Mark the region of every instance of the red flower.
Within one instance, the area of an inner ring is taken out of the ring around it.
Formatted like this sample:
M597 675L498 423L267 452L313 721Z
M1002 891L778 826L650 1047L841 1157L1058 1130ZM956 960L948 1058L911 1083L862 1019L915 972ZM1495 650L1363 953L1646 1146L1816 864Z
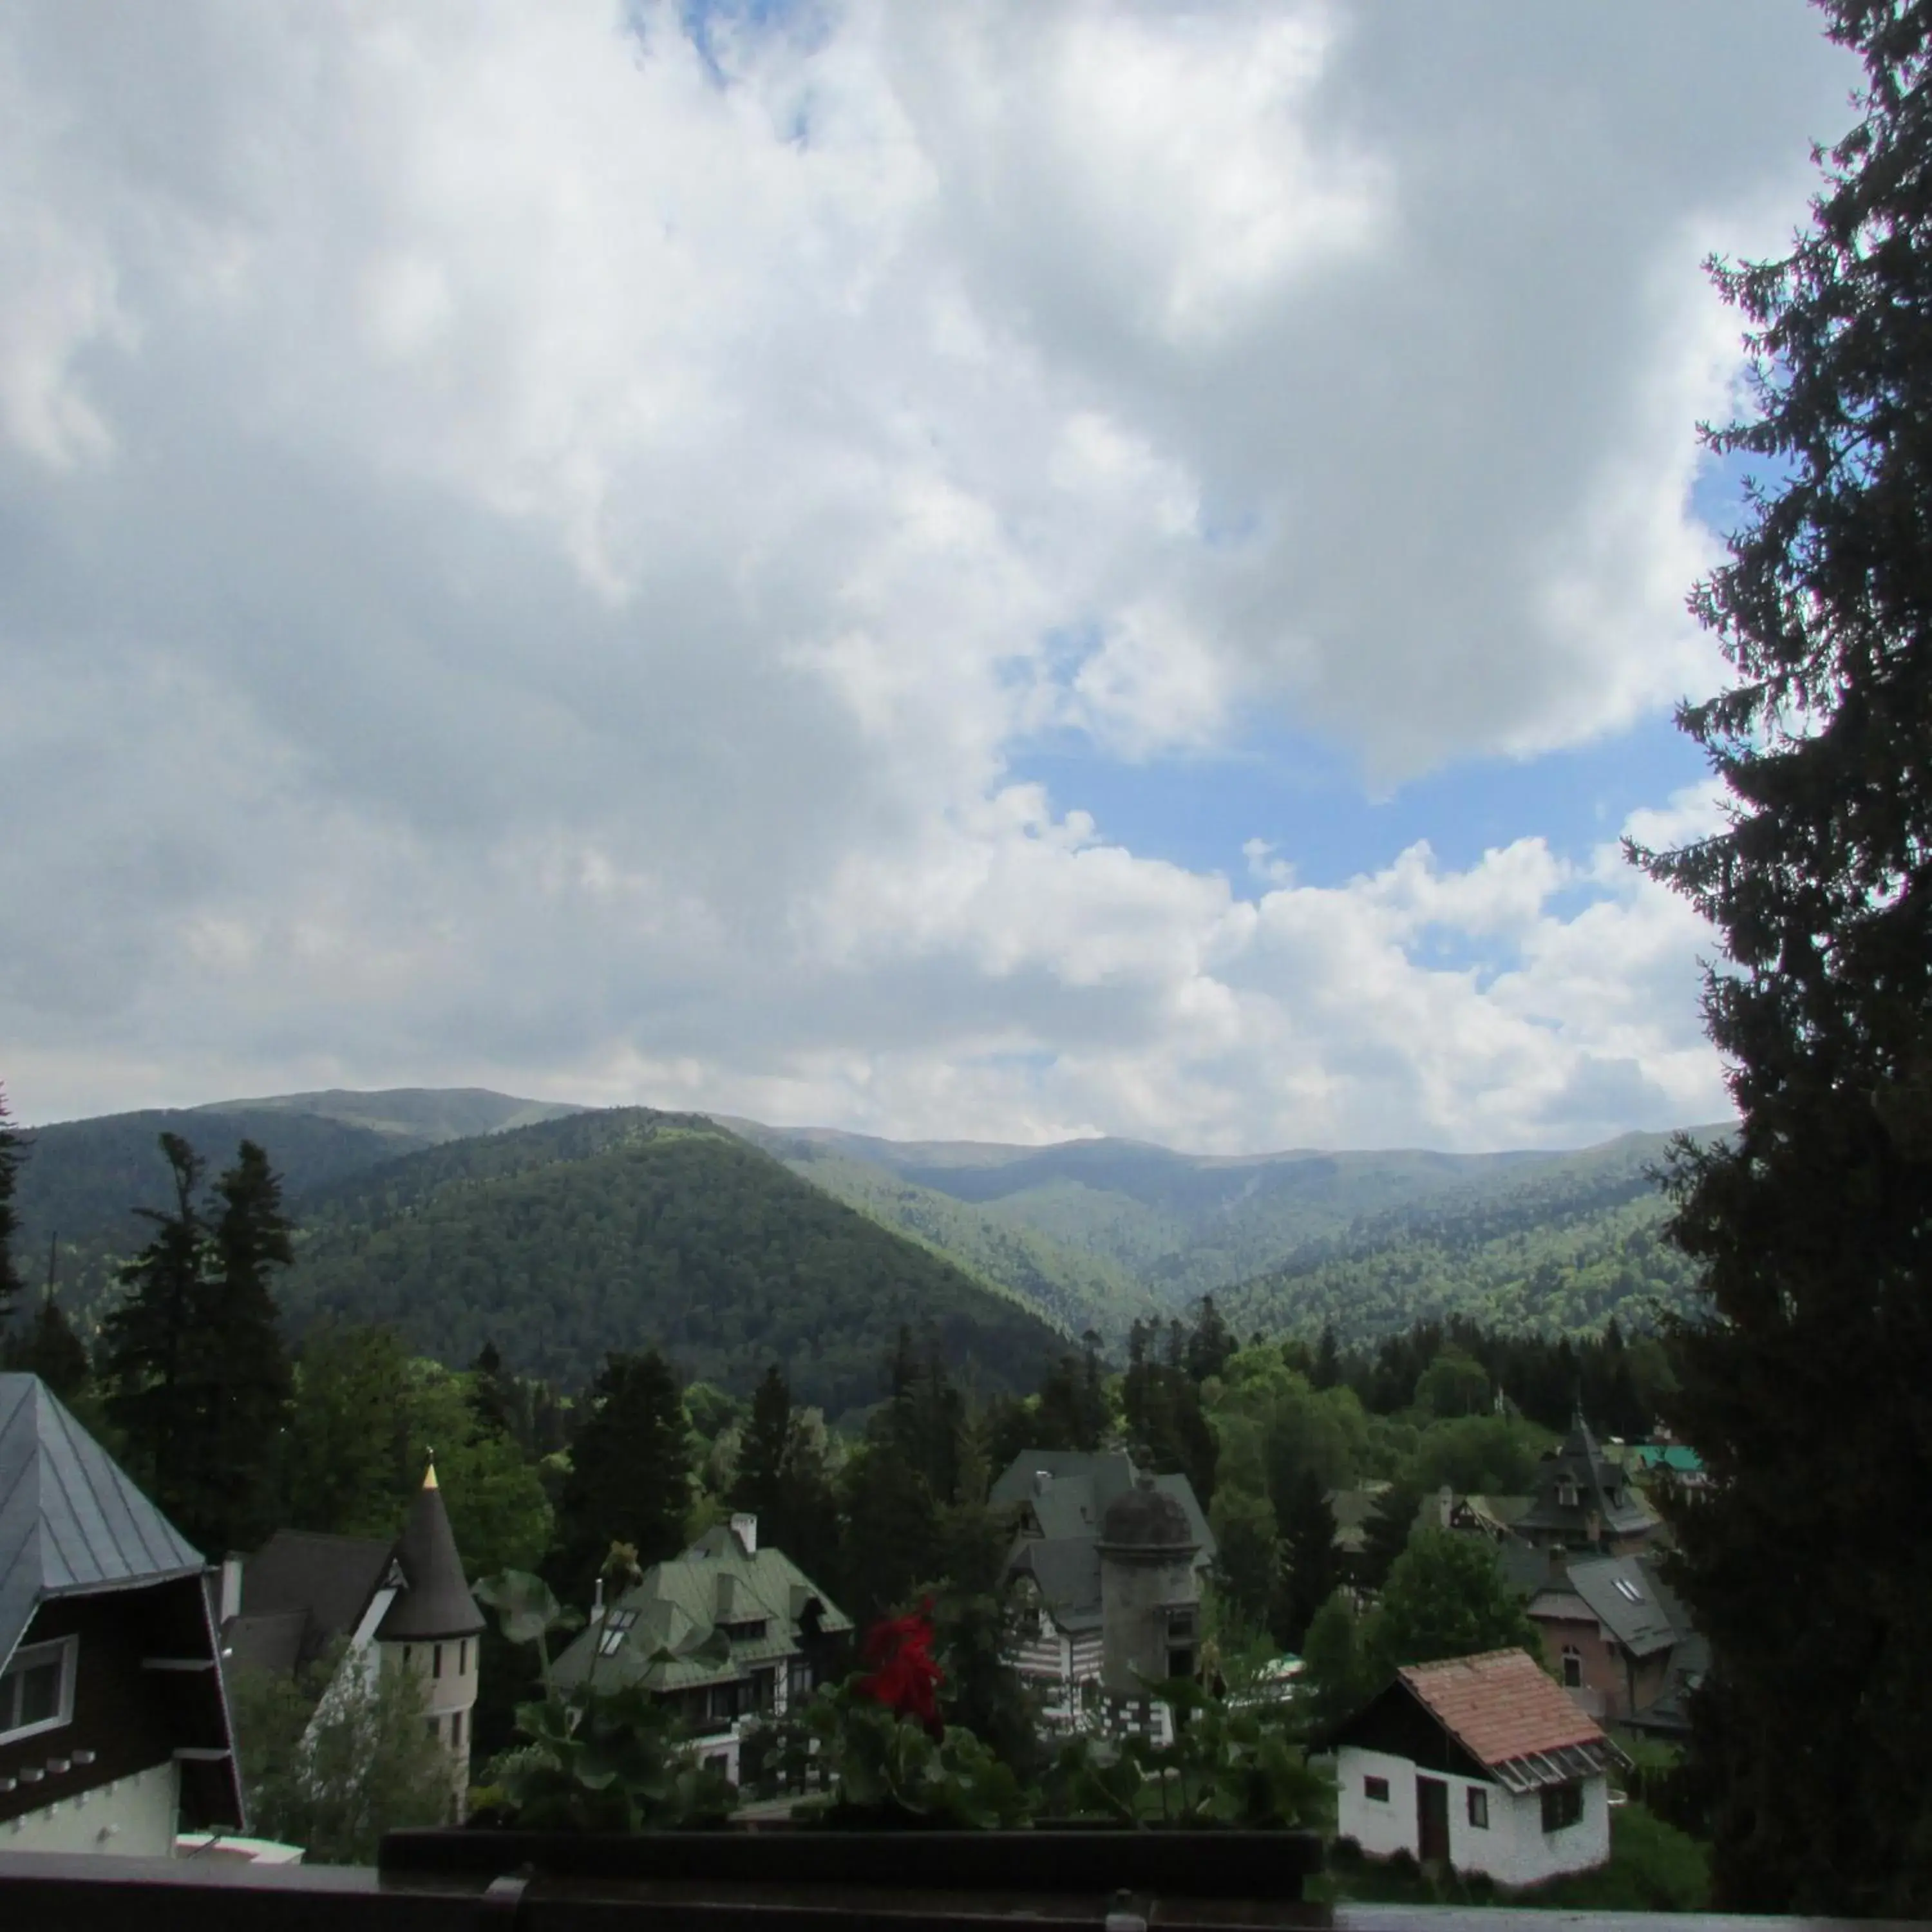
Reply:
M931 1615L933 1604L928 1597L916 1614L878 1622L868 1634L862 1649L862 1661L873 1666L872 1673L861 1681L860 1690L901 1716L916 1718L935 1737L944 1730L936 1705L935 1688L943 1680L943 1672L930 1653L935 1634Z

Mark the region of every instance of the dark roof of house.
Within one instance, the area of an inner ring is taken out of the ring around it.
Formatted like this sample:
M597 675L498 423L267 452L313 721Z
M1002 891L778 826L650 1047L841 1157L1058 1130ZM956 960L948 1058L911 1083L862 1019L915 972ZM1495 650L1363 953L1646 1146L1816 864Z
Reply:
M1157 1487L1153 1475L1142 1472L1132 1486L1113 1498L1105 1508L1096 1545L1101 1550L1191 1555L1198 1546L1186 1509L1174 1495Z
M1624 1556L1573 1562L1568 1565L1569 1587L1619 1644L1634 1658L1644 1658L1675 1646L1682 1634L1648 1567L1635 1557Z
M1517 1518L1514 1528L1525 1535L1560 1537L1574 1544L1588 1544L1604 1537L1640 1536L1654 1528L1655 1521L1618 1467L1608 1458L1580 1412L1562 1445L1540 1458L1537 1472L1535 1501L1529 1510ZM1563 1501L1565 1487L1574 1491L1574 1502Z
M1099 1543L1108 1509L1119 1498L1136 1492L1136 1470L1130 1456L1122 1450L1090 1452L1024 1450L989 1489L988 1502L994 1508L1018 1508L1023 1529L1009 1557L1010 1570L1033 1576L1044 1602L1060 1628L1073 1631L1099 1626L1100 1598ZM1186 1476L1162 1473L1152 1477L1154 1494L1177 1505L1186 1525L1186 1540L1196 1546L1195 1568L1204 1571L1214 1561L1218 1546ZM1172 1531L1174 1520L1162 1516Z
M238 1615L231 1618L223 1633L224 1664L226 1672L253 1670L285 1674L292 1673L303 1660L304 1640L308 1622L306 1612L295 1610L261 1615Z
M382 1641L459 1638L483 1630L485 1622L470 1592L432 1465L417 1493L395 1551L407 1586L394 1600L376 1634Z
M199 1573L205 1568L202 1556L190 1545L36 1376L0 1373L0 1666L10 1656L38 1604L50 1598L124 1588Z
M852 1622L782 1551L768 1546L748 1552L734 1528L719 1524L676 1558L654 1565L566 1648L552 1669L554 1682L568 1688L588 1677L595 1665L598 1683L616 1688L639 1684L656 1692L693 1689L742 1678L755 1667L772 1667L804 1650L808 1624L823 1636L850 1632Z
M241 1616L230 1622L226 1636L241 1623L258 1618L296 1616L303 1619L297 1661L310 1661L337 1638L352 1634L387 1572L394 1546L385 1540L280 1529L244 1564ZM243 1660L238 1648L234 1661Z

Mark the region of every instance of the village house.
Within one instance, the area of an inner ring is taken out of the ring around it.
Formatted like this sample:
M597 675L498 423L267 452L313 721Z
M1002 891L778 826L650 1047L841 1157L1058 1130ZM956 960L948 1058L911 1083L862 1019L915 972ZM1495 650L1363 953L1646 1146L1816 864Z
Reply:
M341 1671L411 1669L422 1679L428 1725L446 1755L452 1822L460 1822L466 1808L483 1618L470 1592L433 1463L428 1467L400 1536L391 1540L280 1530L255 1555L225 1562L221 1580L220 1627L227 1669L292 1672L342 1645Z
M1649 1546L1660 1526L1624 1471L1600 1444L1579 1412L1564 1442L1539 1460L1532 1504L1510 1525L1515 1536L1538 1548L1616 1556L1637 1553Z
M0 1850L171 1856L183 1824L238 1832L244 1820L204 1562L36 1376L0 1373Z
M1663 1582L1654 1563L1642 1557L1572 1558L1530 1598L1526 1612L1542 1631L1549 1664L1579 1707L1606 1724L1637 1723L1670 1733L1682 1723L1672 1694L1681 1695L1684 1672L1701 1671L1705 1650L1682 1603Z
M1526 1651L1505 1650L1402 1669L1389 1688L1330 1735L1336 1758L1338 1834L1376 1858L1405 1853L1520 1888L1604 1864L1610 1856L1608 1771L1622 1756L1595 1721L1580 1710Z
M1124 1452L1023 1451L989 1490L989 1503L1014 1511L1016 1527L1008 1572L1018 1579L1022 1631L1010 1660L1043 1696L1047 1722L1058 1730L1079 1724L1090 1702L1108 1702L1124 1722L1140 1706L1139 1723L1160 1726L1144 1693L1146 1681L1194 1675L1199 1665L1200 1583L1214 1560L1216 1544L1186 1477L1138 1473Z
M853 1623L782 1551L758 1545L757 1516L742 1513L708 1532L676 1558L654 1564L611 1604L595 1607L588 1626L556 1660L552 1675L559 1688L572 1690L595 1674L598 1685L614 1689L641 1684L682 1719L704 1760L738 1782L743 1738L761 1719L783 1715L833 1672L848 1646Z

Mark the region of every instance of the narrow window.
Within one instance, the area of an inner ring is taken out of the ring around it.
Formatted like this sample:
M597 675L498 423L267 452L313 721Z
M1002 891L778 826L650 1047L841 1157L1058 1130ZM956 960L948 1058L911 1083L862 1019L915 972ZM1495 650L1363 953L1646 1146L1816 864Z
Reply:
M440 1679L442 1674L443 1653L444 1646L439 1642L434 1646L431 1673L433 1678Z
M453 1748L461 1749L463 1743L464 1712L459 1709L451 1714L450 1743Z
M409 1664L412 1659L412 1646L406 1643L403 1647L402 1660L405 1665Z
M460 1645L458 1670L459 1676L466 1674L469 1668L468 1655L468 1638L462 1639Z
M440 1739L440 1721L437 1716L432 1714L426 1718L425 1723L428 1732L431 1739Z
M1562 1654L1562 1682L1566 1688L1580 1688L1583 1683L1582 1662L1580 1653L1574 1646L1564 1646Z
M1388 1779L1382 1777L1368 1776L1364 1778L1364 1788L1365 1798L1369 1801L1384 1803L1389 1802L1390 1786Z
M1487 1792L1482 1788L1472 1785L1467 1788L1467 1808L1468 1822L1474 1828L1488 1829L1490 1822Z

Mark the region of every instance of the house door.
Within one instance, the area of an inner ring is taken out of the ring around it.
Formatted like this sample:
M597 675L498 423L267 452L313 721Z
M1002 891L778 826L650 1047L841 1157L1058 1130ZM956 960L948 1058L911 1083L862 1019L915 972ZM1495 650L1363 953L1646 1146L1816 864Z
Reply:
M1446 1782L1438 1779L1418 1776L1417 1781L1418 1828L1418 1857L1424 1862L1432 1860L1447 1861L1450 1855L1448 1793Z

